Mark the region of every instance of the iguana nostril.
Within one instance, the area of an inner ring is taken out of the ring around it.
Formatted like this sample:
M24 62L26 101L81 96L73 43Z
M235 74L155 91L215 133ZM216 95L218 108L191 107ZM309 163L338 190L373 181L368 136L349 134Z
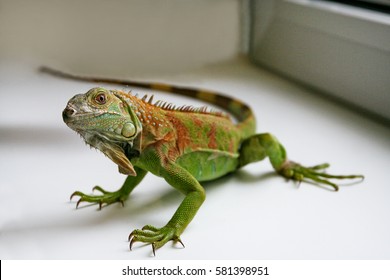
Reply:
M74 115L77 112L72 108L66 107L63 111L62 115L64 120L67 118L68 118Z

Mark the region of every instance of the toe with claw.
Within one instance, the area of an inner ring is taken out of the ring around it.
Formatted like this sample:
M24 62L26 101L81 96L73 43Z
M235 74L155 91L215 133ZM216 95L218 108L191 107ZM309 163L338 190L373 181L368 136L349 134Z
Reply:
M129 243L130 241L129 247L131 251L135 242L141 242L151 244L154 257L156 254L156 250L160 248L164 245L171 240L178 242L184 247L185 247L179 236L176 233L175 228L167 226L161 228L157 228L153 226L147 225L141 229L137 229L131 232L128 238Z
M101 195L88 195L83 193L79 191L75 191L70 197L70 201L74 197L78 196L79 200L77 201L76 208L78 208L81 202L88 202L93 204L97 204L99 205L99 209L101 209L103 205L109 205L118 202L122 204L123 207L124 205L124 201L127 199L128 195L126 195L119 191L113 192L109 192L105 190L99 186L95 186L92 191L97 191L101 192Z

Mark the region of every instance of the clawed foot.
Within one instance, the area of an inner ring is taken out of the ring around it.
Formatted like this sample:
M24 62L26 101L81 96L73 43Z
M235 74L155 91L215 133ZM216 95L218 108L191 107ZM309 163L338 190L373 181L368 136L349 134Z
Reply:
M184 247L185 247L183 243L180 239L176 232L175 228L170 227L166 226L161 228L157 228L149 225L145 225L141 230L137 229L130 233L128 240L130 241L129 247L132 251L132 247L135 242L142 242L147 243L152 245L153 254L155 257L155 251L159 248L166 244L168 241L172 240L180 243Z
M75 191L70 197L71 201L73 197L78 196L81 198L77 201L76 208L77 209L80 203L83 202L87 202L97 204L99 204L99 209L101 209L104 204L109 205L118 202L122 204L123 207L124 205L124 201L127 199L128 195L126 195L119 191L114 192L110 192L106 191L100 187L99 186L95 186L92 191L98 191L102 193L102 195L87 195L79 191Z
M325 173L323 170L330 166L327 163L310 167L305 167L297 163L290 161L286 161L283 165L278 172L283 176L288 179L292 179L299 182L303 181L306 179L313 181L317 183L327 185L332 187L336 191L340 190L339 189L338 185L328 180L329 179L364 179L364 175L333 175Z

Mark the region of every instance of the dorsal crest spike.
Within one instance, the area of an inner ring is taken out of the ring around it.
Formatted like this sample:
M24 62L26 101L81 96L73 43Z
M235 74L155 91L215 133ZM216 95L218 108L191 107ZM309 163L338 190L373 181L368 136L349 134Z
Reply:
M163 109L164 110L180 112L191 112L201 114L207 114L225 118L230 119L229 115L223 112L216 110L217 109L206 107L208 106L195 107L192 105L184 105L176 106L175 104L166 102L162 100L158 100L153 104L154 95L148 96L150 95L146 94L141 98L138 97L138 93L137 93L133 95L133 96L145 103L149 104L152 106Z

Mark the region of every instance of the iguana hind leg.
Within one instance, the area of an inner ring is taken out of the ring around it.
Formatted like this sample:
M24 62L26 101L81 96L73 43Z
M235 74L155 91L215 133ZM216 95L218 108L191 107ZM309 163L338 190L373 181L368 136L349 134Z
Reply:
M71 196L70 199L76 196L80 197L76 205L76 209L81 202L87 202L92 203L99 204L99 208L100 210L105 203L107 205L119 202L123 205L125 200L126 200L131 192L142 180L145 176L147 172L141 168L135 167L135 170L138 176L127 176L126 180L122 186L119 190L113 192L109 192L105 190L99 186L95 186L93 189L101 192L101 195L88 195L83 193L79 191L75 191Z
M328 179L354 179L358 178L362 179L363 175L333 175L320 171L330 166L326 163L310 167L305 167L295 162L288 160L285 149L274 136L268 133L263 134L258 134L250 137L243 141L240 150L240 156L239 161L240 167L253 162L256 162L268 157L274 169L281 175L286 178L301 182L302 181L309 181L330 186L337 192L339 186Z

